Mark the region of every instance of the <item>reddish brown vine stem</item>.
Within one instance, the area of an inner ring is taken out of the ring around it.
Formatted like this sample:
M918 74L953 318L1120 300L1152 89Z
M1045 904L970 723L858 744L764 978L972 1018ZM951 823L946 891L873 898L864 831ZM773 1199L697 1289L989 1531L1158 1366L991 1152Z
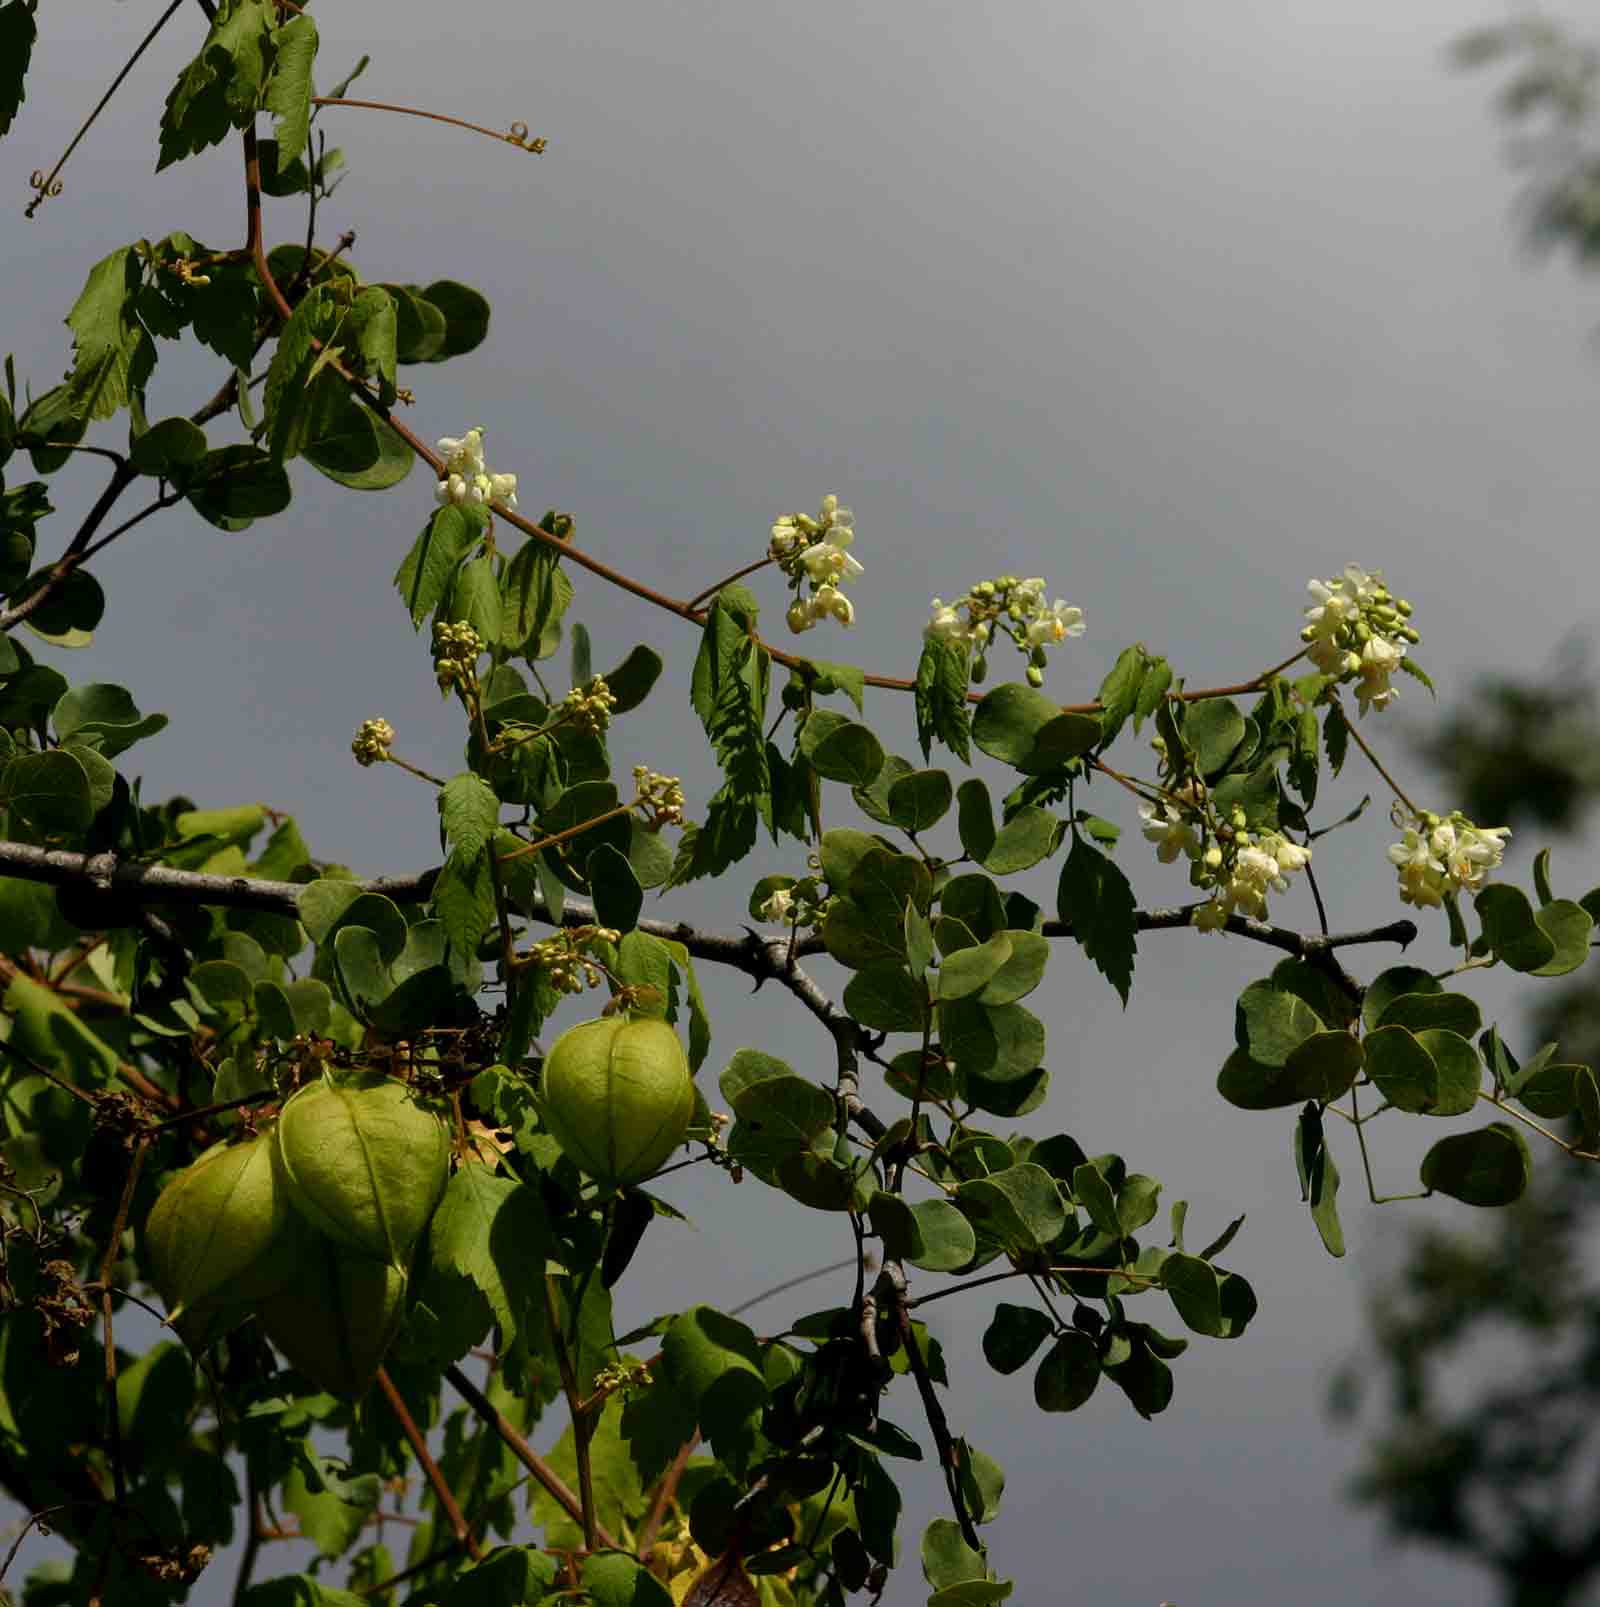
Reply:
M380 1366L377 1373L377 1382L423 1470L458 1541L474 1561L480 1560L482 1551L414 1420L384 1367Z

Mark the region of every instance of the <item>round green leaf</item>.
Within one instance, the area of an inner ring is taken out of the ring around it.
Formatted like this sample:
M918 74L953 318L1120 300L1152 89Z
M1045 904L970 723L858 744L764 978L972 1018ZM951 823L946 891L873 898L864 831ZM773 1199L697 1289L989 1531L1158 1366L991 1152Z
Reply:
M1062 823L1046 809L1025 804L1000 829L989 851L981 859L984 869L997 876L1017 873L1039 863L1056 850L1064 827Z
M916 1202L911 1208L923 1246L920 1254L906 1256L908 1262L923 1270L939 1272L955 1271L969 1264L976 1253L976 1238L972 1225L957 1207L944 1198Z
M1438 1071L1433 1059L1414 1035L1402 1026L1386 1026L1368 1034L1364 1042L1367 1071L1382 1096L1398 1109L1414 1113L1431 1110L1439 1100Z
M983 990L1012 956L1012 946L1009 936L1003 931L997 933L982 945L961 950L948 956L938 970L938 995L941 1000L960 999Z
M868 787L882 768L885 756L876 736L866 726L845 721L821 740L809 754L811 765L825 778L858 787Z
M1049 955L1049 941L1032 931L1008 930L1003 934L1011 948L1010 956L993 974L980 993L978 1002L985 1005L999 1005L1013 1003L1031 993L1042 979Z
M1482 1079L1482 1064L1473 1045L1458 1033L1443 1027L1416 1032L1416 1040L1433 1059L1437 1071L1436 1094L1428 1114L1444 1117L1465 1114L1474 1108Z
M953 792L949 775L941 770L921 770L904 776L889 787L887 795L888 813L893 824L908 832L914 833L926 830L938 822L950 808Z
M175 416L158 422L132 442L129 453L130 466L143 474L170 477L173 472L198 462L208 450L205 432L186 418Z
M882 1031L922 1031L927 1019L929 1003L925 984L911 977L903 965L876 964L861 969L851 979L844 992L843 1001L846 1009L860 1024Z
M1184 740L1194 751L1197 767L1204 776L1211 777L1224 769L1245 738L1247 726L1245 718L1229 698L1212 698L1189 705L1182 729Z
M1390 1006L1402 996L1414 994L1436 995L1442 993L1442 986L1431 973L1412 966L1400 966L1381 972L1367 987L1363 998L1362 1013L1363 1025L1369 1032L1380 1026ZM1442 1024L1429 1021L1428 1025Z
M446 325L444 338L438 350L425 360L438 362L476 349L486 336L490 318L490 303L478 292L453 280L437 280L421 291L421 299L430 304L443 316Z

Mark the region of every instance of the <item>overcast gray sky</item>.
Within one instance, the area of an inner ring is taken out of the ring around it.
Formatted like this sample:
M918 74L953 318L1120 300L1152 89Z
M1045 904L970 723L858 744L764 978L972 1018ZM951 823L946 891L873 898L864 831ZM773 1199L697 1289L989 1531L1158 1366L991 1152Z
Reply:
M375 61L354 92L529 127L552 142L541 159L425 123L347 109L323 120L354 171L321 214L328 234L356 230L355 264L371 280L460 277L494 303L491 339L469 359L410 373L425 438L487 424L492 466L520 473L523 508L573 511L582 546L684 597L759 554L772 517L836 491L858 512L857 630L809 637L809 651L909 674L928 602L1001 569L1039 575L1086 612L1089 633L1060 652L1047 685L1066 702L1089 697L1122 646L1142 638L1198 686L1252 675L1290 650L1308 578L1363 561L1416 601L1422 659L1448 697L1482 669L1534 670L1565 633L1594 626L1598 297L1559 268L1532 274L1515 240L1489 81L1445 71L1447 41L1496 15L1488 0L1297 0L812 3L534 6L491 0L427 10L355 0L322 13L324 85L369 50ZM1488 1583L1432 1556L1391 1551L1339 1495L1357 1447L1324 1425L1329 1372L1360 1340L1362 1295L1421 1209L1358 1204L1345 1164L1349 1259L1327 1259L1297 1199L1288 1114L1242 1115L1214 1093L1237 989L1272 960L1251 946L1175 932L1146 938L1130 1012L1071 951L1055 956L1048 993L1050 1124L1161 1178L1202 1240L1242 1210L1250 1219L1229 1255L1263 1299L1245 1339L1192 1345L1169 1413L1147 1425L1107 1386L1076 1416L1040 1417L1024 1375L998 1379L979 1356L986 1291L929 1308L958 1376L952 1422L1005 1465L1012 1484L990 1550L1023 1599L1116 1607L1486 1603ZM293 810L317 851L371 874L418 868L438 857L433 799L402 774L357 770L347 748L359 720L386 714L412 759L457 769L460 739L389 582L430 503L426 479L362 500L299 468L289 516L229 537L175 511L109 549L97 567L113 605L96 643L63 668L76 679L118 679L174 725L138 752L147 793ZM150 4L44 7L30 100L0 159L13 213L4 235L8 344L37 391L66 363L65 313L94 257L179 227L215 246L237 244L243 205L232 147L153 179L156 109L200 33L186 12L143 61L32 224L20 218L27 172L46 167L156 13ZM626 1287L626 1321L695 1297L726 1305L849 1248L843 1223L692 1171L673 1190L699 1225L652 1234L653 1265ZM684 771L693 806L716 784L684 696L691 635L579 580L600 666L646 639L669 657L669 682L616 737L618 761ZM718 980L711 1076L747 1041L822 1070L827 1046L784 1001ZM1396 915L1378 820L1317 847L1336 927ZM732 926L755 874L799 865L793 855L650 910ZM204 364L165 365L153 413L190 410L218 378ZM1187 894L1134 840L1120 856L1152 903ZM1403 1132L1379 1144L1387 1182L1404 1187L1421 1145ZM766 1325L838 1298L825 1283L766 1309ZM870 711L912 753L908 709L880 698ZM924 1598L912 1559L887 1597L897 1607ZM298 238L300 211L274 203L268 236ZM1426 698L1406 681L1389 748ZM1301 891L1274 911L1310 928L1315 914ZM924 1477L907 1559L938 1493ZM1428 932L1421 963L1445 963L1442 931ZM761 583L775 629L783 594Z

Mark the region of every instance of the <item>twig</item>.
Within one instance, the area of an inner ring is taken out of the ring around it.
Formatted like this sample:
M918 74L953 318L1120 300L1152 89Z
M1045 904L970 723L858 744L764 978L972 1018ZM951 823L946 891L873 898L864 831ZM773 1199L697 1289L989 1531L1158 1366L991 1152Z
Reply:
M892 1309L933 1437L953 1510L964 1539L973 1550L982 1552L983 1548L960 1486L958 1457L945 1415L916 1339L907 1301L907 1285L903 1266L898 1262L887 1262L879 1279L890 1291Z
M95 532L123 492L139 476L137 471L124 462L116 466L106 486L86 516L62 556L52 568L44 582L10 608L0 612L0 633L9 632L41 608L57 591L80 562Z
M445 1480L410 1412L384 1367L380 1366L377 1373L377 1382L421 1466L450 1524L456 1538L474 1561L481 1560L482 1551Z

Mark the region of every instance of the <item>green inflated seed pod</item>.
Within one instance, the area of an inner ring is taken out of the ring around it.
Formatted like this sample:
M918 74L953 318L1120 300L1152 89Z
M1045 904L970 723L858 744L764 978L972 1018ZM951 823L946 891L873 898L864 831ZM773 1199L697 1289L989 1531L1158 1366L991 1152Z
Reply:
M673 1027L659 1018L619 1015L574 1026L555 1042L544 1061L541 1106L545 1123L570 1159L592 1179L614 1185L634 1184L656 1172L684 1139L694 1111L694 1086L684 1050Z
M325 1078L303 1088L284 1105L276 1134L291 1206L313 1227L337 1243L406 1273L415 1248L448 1182L450 1145L448 1131L440 1116L416 1099L408 1085L379 1075L341 1081Z

